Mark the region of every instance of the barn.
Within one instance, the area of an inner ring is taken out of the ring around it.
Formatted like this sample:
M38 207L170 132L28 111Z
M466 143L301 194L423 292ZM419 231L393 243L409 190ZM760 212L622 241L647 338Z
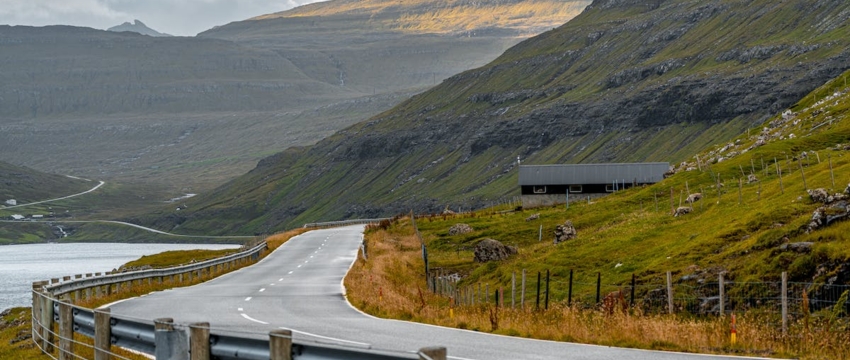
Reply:
M585 164L533 165L519 165L519 182L523 207L530 208L566 203L570 196L580 198L605 194L632 187L655 183L663 180L665 174L671 168L668 162L654 162L652 163L631 163Z

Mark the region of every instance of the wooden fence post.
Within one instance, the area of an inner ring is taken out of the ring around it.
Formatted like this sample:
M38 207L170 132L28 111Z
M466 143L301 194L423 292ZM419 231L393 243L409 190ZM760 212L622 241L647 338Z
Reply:
M667 282L668 302L668 311L670 314L674 314L673 288L672 287L672 275L670 271L668 271L666 275Z
M515 304L516 286L516 274L514 270L512 273L512 278L511 283L512 287L511 300L511 308L515 308Z
M782 325L782 330L783 334L787 334L788 312L788 303L787 280L787 272L782 272L781 277L781 303Z
M725 316L725 292L724 273L721 272L718 276L719 276L718 282L719 290L719 315L721 316Z
M524 308L525 289L526 279L526 269L523 269L522 273L521 286L521 291L520 302L521 308L525 309Z

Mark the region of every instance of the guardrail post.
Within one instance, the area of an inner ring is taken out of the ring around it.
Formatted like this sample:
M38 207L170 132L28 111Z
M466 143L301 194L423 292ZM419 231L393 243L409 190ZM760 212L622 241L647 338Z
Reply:
M34 342L37 342L39 338L39 334L41 334L40 319L41 309L40 311L41 303L41 293L43 285L45 285L45 282L34 282L32 286L32 316L31 314L32 322L31 330L32 332L31 336Z
M43 290L40 302L40 318L42 334L41 336L42 344L42 348L45 353L53 353L53 346L54 338L52 330L53 326L54 318L53 300L49 296L47 292Z
M73 340L73 315L72 308L68 303L62 302L59 305L59 360L69 360L73 358L74 351Z
M185 332L174 329L172 318L160 318L154 320L155 328L155 359L178 360L188 360L189 354L188 343L186 340Z
M444 347L427 347L419 350L419 360L447 360L447 349Z
M270 356L270 360L292 360L292 334L291 330L274 330L269 333Z
M199 323L194 323L189 325L190 331L190 360L210 360L210 331L208 322L201 322Z
M110 325L111 317L111 311L108 307L103 309L94 309L94 324L95 328L94 345L94 350L95 360L110 360L111 356L110 352L111 348L111 329Z

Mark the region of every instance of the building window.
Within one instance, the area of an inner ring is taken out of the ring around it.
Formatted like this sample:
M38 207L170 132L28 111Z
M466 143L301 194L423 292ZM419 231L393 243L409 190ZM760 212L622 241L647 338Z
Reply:
M606 184L605 191L611 193L609 192L614 192L614 185L612 184Z
M581 193L582 191L582 185L570 185L569 188L569 192L572 193Z
M533 192L536 194L544 194L548 191L547 190L546 186L533 186Z

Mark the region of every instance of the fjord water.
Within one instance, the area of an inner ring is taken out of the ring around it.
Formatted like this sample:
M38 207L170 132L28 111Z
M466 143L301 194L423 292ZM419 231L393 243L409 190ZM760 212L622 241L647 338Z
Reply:
M142 256L173 250L210 249L225 249L238 247L238 245L204 244L137 244L115 243L49 243L45 244L14 245L0 246L0 311L12 307L31 306L31 282L81 274L111 271L126 263Z

